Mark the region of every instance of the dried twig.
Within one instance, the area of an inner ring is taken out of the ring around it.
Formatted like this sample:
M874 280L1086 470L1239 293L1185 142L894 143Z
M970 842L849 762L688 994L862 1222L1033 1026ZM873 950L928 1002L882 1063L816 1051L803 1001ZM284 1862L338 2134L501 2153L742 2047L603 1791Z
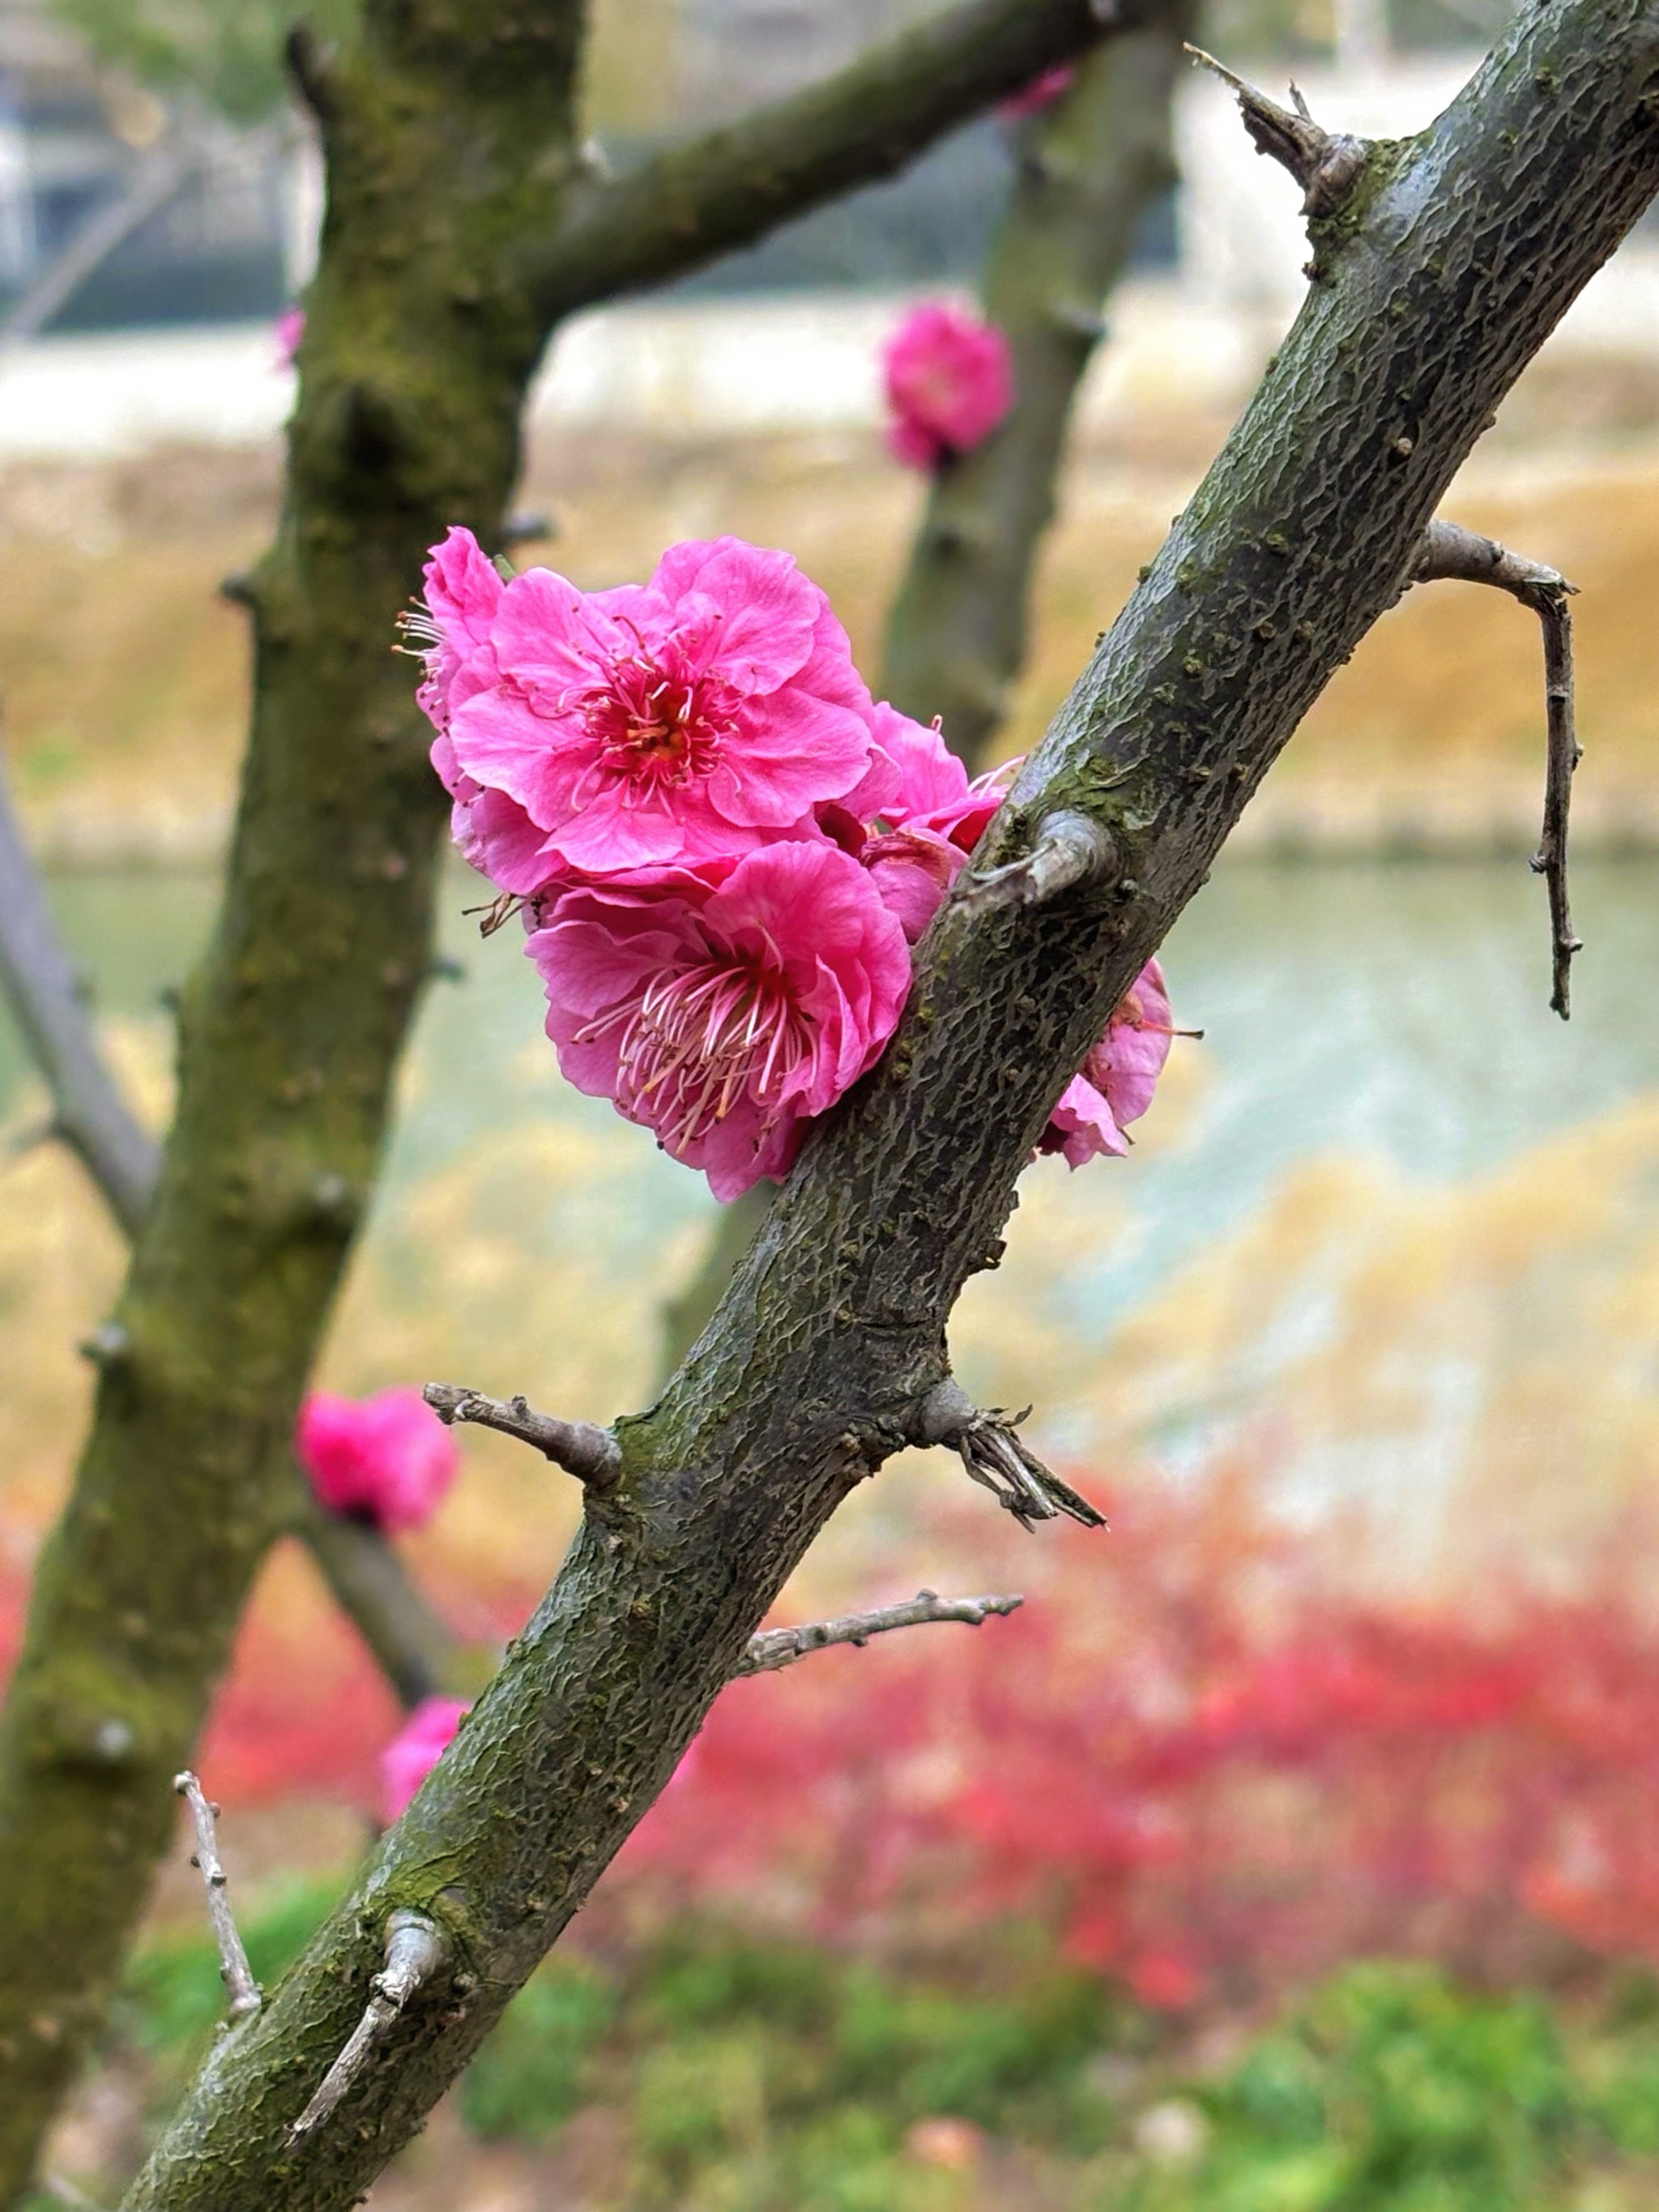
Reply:
M1066 808L1044 816L1030 852L982 875L969 877L959 895L963 903L978 908L1048 903L1079 885L1106 880L1118 867L1116 851L1109 832L1081 812Z
M1029 1408L1018 1414L976 1407L952 1378L945 1380L927 1395L918 1411L913 1433L919 1444L947 1446L957 1451L970 1478L989 1490L1026 1529L1063 1514L1091 1528L1106 1526L1103 1516L1032 1453L1018 1433L1018 1424L1029 1416Z
M226 1888L226 1877L216 1852L216 1822L218 1808L206 1799L196 1774L186 1770L175 1776L173 1788L190 1804L198 1844L191 1863L201 1869L205 1887L210 1917L221 1960L221 1974L229 1996L228 2012L233 2022L258 2012L263 2002L261 1989L254 1978L231 1909Z
M370 2000L357 2025L307 2106L289 2130L289 2141L296 2142L326 2122L364 2069L374 2051L410 2001L445 1968L449 1958L449 1942L435 1923L419 1912L399 1909L388 1921L384 1968L372 1981Z
M590 1487L601 1491L613 1485L621 1468L621 1450L611 1431L586 1422L567 1422L533 1410L521 1395L504 1402L462 1386L429 1382L422 1389L425 1401L446 1424L469 1423L491 1428L530 1444Z
M1540 842L1530 866L1547 880L1552 924L1552 1008L1565 1020L1570 1016L1570 974L1572 957L1583 947L1571 926L1567 877L1569 817L1572 775L1582 756L1576 737L1572 634L1569 601L1577 588L1556 569L1514 553L1498 542L1438 518L1430 525L1408 581L1414 583L1449 580L1480 583L1504 590L1536 614L1543 633L1547 726L1546 789Z
M1285 109L1201 49L1188 44L1186 49L1194 62L1215 74L1235 92L1247 131L1258 150L1282 164L1304 188L1304 213L1314 217L1334 214L1351 195L1369 157L1370 148L1366 141L1346 134L1328 132L1314 120L1298 88L1290 87L1294 110Z
M925 1589L913 1600L858 1613L795 1627L763 1631L753 1637L737 1673L741 1676L777 1670L827 1647L847 1643L861 1648L872 1637L900 1628L939 1622L960 1622L975 1627L990 1615L1008 1616L1024 1604L1023 1595L1011 1595L945 1600Z

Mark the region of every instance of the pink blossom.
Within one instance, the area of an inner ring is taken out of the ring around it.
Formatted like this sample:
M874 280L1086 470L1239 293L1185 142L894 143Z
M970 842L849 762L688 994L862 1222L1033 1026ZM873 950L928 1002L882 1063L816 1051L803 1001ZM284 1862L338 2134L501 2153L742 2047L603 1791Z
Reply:
M1013 367L1006 340L997 327L946 305L933 303L915 307L890 337L883 355L885 390L893 417L888 431L888 447L902 462L923 470L934 470L948 457L976 447L1003 419L1013 402Z
M384 1822L389 1826L401 1816L455 1736L461 1721L470 1709L467 1701L450 1697L428 1697L414 1708L401 1730L380 1752L381 1810Z
M1019 761L1007 763L970 782L960 759L948 750L937 729L926 729L884 704L876 708L874 725L878 743L891 765L898 788L861 848L860 855L888 908L899 920L909 943L918 942L1001 803Z
M359 1401L321 1391L309 1396L300 1411L295 1449L319 1501L334 1513L367 1520L386 1532L419 1528L428 1520L455 1478L459 1460L453 1435L413 1389L391 1389Z
M1145 1113L1151 1103L1174 1035L1164 977L1155 958L1147 964L1111 1016L1104 1036L1088 1054L1081 1071L1061 1096L1037 1148L1043 1152L1061 1152L1073 1170L1094 1157L1126 1154L1129 1146L1122 1130Z
M306 331L307 319L305 309L297 304L289 304L277 317L273 331L278 364L286 368L295 364Z
M851 793L872 766L871 702L829 602L788 556L728 538L677 545L664 555L649 585L586 594L554 572L532 568L507 584L489 623L489 671L477 657L465 659L445 694L441 667L428 677L441 692L450 750L434 759L457 800L472 810L464 828L485 869L503 888L529 891L560 879L727 859L810 824L814 805ZM433 611L440 652L447 641L447 619ZM507 802L487 815L477 803L483 793Z
M1030 82L1022 90L999 104L996 112L1000 119L1008 124L1017 123L1046 110L1070 90L1076 78L1075 64L1065 63L1048 69Z
M625 1117L652 1128L672 1157L705 1171L716 1197L729 1200L763 1178L781 1179L794 1158L809 1118L823 1113L876 1060L896 1024L908 988L911 965L902 932L858 862L826 839L774 842L730 862L666 876L655 885L577 885L556 894L527 945L548 993L547 1027L566 1077L586 1094L611 1097Z

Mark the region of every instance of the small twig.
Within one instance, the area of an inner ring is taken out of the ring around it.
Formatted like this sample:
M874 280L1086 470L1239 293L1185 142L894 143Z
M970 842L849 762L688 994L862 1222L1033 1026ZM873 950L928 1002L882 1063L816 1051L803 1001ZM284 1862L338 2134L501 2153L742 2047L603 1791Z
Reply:
M228 2011L233 2023L260 2010L263 1995L252 1974L228 1898L225 1875L216 1851L216 1821L218 1808L206 1799L196 1774L186 1770L174 1777L174 1790L187 1800L193 1820L198 1844L191 1863L200 1868L205 1887L210 1917L220 1956L222 1977L229 1996Z
M1304 213L1314 217L1334 214L1350 197L1369 158L1370 148L1366 141L1346 134L1328 132L1314 120L1298 88L1291 86L1294 110L1284 108L1203 50L1188 43L1185 48L1194 62L1215 74L1235 92L1247 131L1258 151L1280 162L1304 188Z
M1440 518L1430 523L1410 583L1449 580L1475 582L1504 590L1539 617L1544 641L1547 731L1545 800L1540 845L1529 865L1547 879L1552 927L1552 1007L1564 1020L1569 1018L1571 963L1583 945L1574 933L1570 910L1567 866L1571 778L1582 756L1576 737L1574 667L1570 599L1577 589L1554 568L1516 554L1497 541Z
M621 1469L622 1454L612 1432L586 1422L567 1422L533 1410L521 1395L503 1402L464 1387L431 1382L423 1387L424 1400L446 1424L469 1423L490 1428L528 1443L590 1487L601 1491L613 1485Z
M371 1980L369 2002L362 2017L302 2113L289 2129L289 2142L296 2142L324 2124L331 2117L363 2070L375 2049L411 2000L444 1969L449 1959L449 1942L436 1924L420 1912L399 1909L388 1920L384 1969Z
M1116 850L1109 831L1080 811L1058 809L1042 818L1030 852L982 875L969 877L959 895L963 902L980 909L1016 905L1030 906L1051 902L1070 889L1106 879L1118 866Z
M1018 1434L1018 1425L1029 1416L1029 1407L1018 1414L975 1407L955 1380L947 1378L927 1395L918 1409L913 1432L917 1443L947 1446L957 1451L970 1478L992 1492L1000 1504L1028 1529L1063 1514L1091 1528L1108 1525L1098 1510L1036 1456Z
M739 1677L777 1670L827 1647L847 1643L861 1648L872 1637L901 1628L940 1622L959 1622L976 1627L988 1617L1010 1615L1024 1603L1023 1595L1011 1595L945 1600L925 1589L913 1600L859 1613L796 1627L763 1631L753 1637L737 1671Z

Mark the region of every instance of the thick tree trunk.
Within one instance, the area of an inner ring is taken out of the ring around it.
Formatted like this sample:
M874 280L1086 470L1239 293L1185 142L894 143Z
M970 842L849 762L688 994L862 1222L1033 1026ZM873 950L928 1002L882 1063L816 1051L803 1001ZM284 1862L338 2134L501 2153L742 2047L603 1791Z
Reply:
M1006 715L1009 696L1024 663L1033 568L1055 507L1057 483L1074 397L1103 330L1103 307L1128 257L1147 206L1174 181L1171 95L1197 7L1182 3L1166 20L1119 39L1080 65L1074 87L1054 108L1024 125L1018 179L988 260L981 289L982 311L1011 343L1017 400L1006 422L979 447L940 468L887 625L883 690L903 712L926 723L939 715L947 743L975 768Z
M1103 35L1088 0L969 0L820 88L608 185L578 149L569 94L584 14L580 0L365 0L362 40L334 58L298 44L295 62L323 130L330 190L320 269L312 291L281 536L248 590L255 621L255 710L236 837L218 929L180 1014L179 1110L116 1320L105 1332L95 1420L69 1507L41 1561L25 1644L0 1729L0 2206L26 2189L43 2129L97 2028L174 1815L171 1775L187 1762L253 1575L293 1504L288 1447L295 1411L376 1170L395 1060L430 958L432 892L444 811L404 664L387 650L429 544L454 521L494 539L516 471L522 394L552 321L563 310L737 245L852 183L893 171L940 131Z
M1535 0L1467 93L1421 139L1374 149L1348 200L1316 222L1317 274L1303 313L1240 424L1063 708L993 832L988 865L1024 851L1052 809L1080 810L1111 836L1121 863L1117 881L1041 906L986 908L957 892L932 929L906 1022L883 1063L802 1161L690 1364L648 1414L621 1424L622 1479L596 1497L556 1585L433 1778L261 2015L226 2034L127 2202L134 2212L332 2212L349 2204L421 2124L665 1782L782 1582L842 1498L918 1426L918 1407L946 1370L945 1322L963 1281L994 1249L1021 1168L1064 1081L1206 872L1251 793L1329 676L1400 591L1438 499L1529 356L1659 188L1659 9L1649 0ZM337 2112L296 2145L289 2130L358 2021L396 1908L421 1913L443 1935L447 1964L397 2021Z

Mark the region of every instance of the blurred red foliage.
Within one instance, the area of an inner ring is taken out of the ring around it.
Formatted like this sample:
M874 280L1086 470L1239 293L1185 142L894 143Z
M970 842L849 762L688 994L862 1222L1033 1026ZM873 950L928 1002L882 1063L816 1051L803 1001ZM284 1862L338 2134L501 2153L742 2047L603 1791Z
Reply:
M1180 1495L1146 1484L1109 1501L1113 1533L1049 1532L1029 1550L1030 1602L1012 1620L911 1632L732 1686L604 1887L614 1903L730 1900L836 1938L945 1937L992 1915L1032 1915L1059 1927L1068 1951L1162 2008L1238 2001L1364 1954L1424 1954L1481 1978L1570 1972L1593 1954L1659 1958L1659 1623L1639 1594L1659 1547L1634 1534L1593 1589L1566 1599L1484 1587L1480 1612L1355 1602L1319 1579L1329 1550L1290 1536L1257 1509L1248 1479L1220 1477ZM230 1803L322 1792L373 1808L377 1753L398 1724L393 1703L350 1630L321 1611L316 1601L254 1608L203 1756L216 1796ZM15 1650L24 1592L15 1577L0 1578L0 1661Z
M1112 1535L1047 1532L1044 1585L1021 1614L977 1631L921 1631L732 1686L617 1869L695 1896L774 1897L829 1933L951 1926L999 1911L1056 1919L1069 1950L1161 2008L1251 1996L1359 1954L1424 1953L1478 1977L1567 1971L1590 1952L1659 1958L1659 1623L1629 1595L1650 1545L1571 1601L1483 1590L1481 1618L1356 1603L1311 1588L1307 1553L1252 1507L1248 1483L1224 1480L1186 1498L1142 1490L1111 1504Z

